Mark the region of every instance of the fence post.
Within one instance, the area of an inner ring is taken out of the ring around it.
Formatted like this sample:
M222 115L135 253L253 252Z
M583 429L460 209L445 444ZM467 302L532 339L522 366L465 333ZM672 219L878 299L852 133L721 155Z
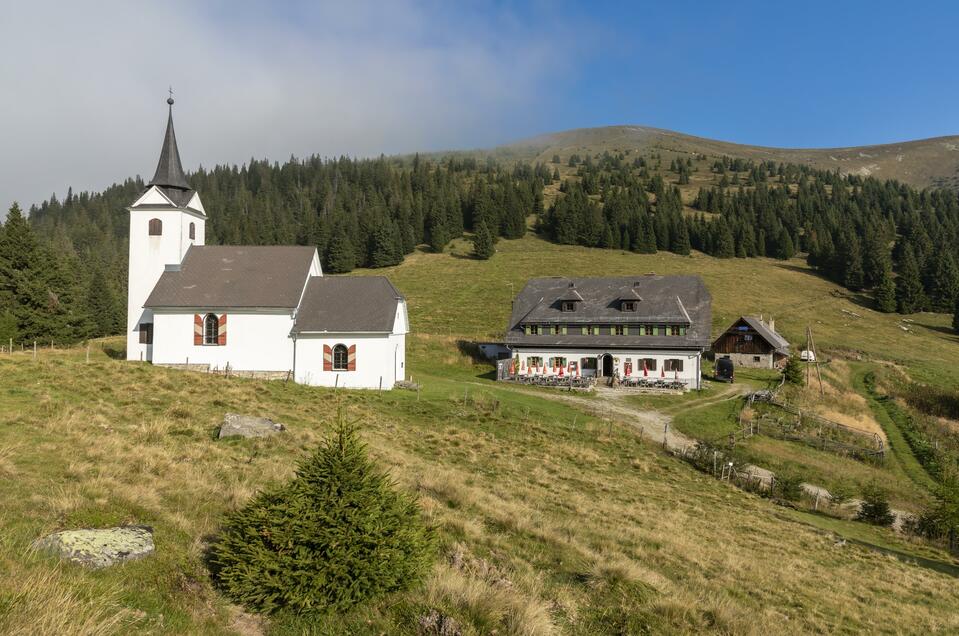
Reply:
M37 342L38 341L34 340L33 345L33 357L35 361L37 358Z
M90 359L90 345L88 341L86 349L86 363L89 363Z

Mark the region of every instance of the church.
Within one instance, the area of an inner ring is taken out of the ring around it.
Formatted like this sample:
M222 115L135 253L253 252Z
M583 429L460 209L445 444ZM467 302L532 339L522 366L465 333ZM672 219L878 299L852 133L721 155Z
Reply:
M127 359L201 371L221 371L254 377L289 378L307 385L351 388L390 389L405 377L405 341L409 326L405 297L383 276L324 276L316 248L305 246L245 246L205 245L206 213L198 193L191 188L182 167L173 125L171 96L166 132L155 175L144 191L129 208L129 253L127 323Z

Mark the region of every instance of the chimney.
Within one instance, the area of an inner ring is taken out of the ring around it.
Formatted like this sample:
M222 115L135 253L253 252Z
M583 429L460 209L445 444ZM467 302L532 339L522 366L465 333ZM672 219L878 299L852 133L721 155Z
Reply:
M768 326L771 331L775 332L775 321L772 316L771 316L768 322Z

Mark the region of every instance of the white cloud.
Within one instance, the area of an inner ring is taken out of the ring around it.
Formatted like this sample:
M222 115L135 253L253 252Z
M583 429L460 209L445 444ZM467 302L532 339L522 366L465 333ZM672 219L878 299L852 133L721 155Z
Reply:
M174 85L177 134L186 168L243 162L252 156L283 160L292 155L369 155L446 148L488 146L529 133L570 68L570 41L583 42L582 31L574 39L565 25L540 11L534 24L505 9L490 10L461 3L334 3L330 5L265 3L128 2L54 3L1 0L0 83L5 89L0 111L0 210L18 199L25 208L57 191L99 189L130 175L152 176L165 122L166 85Z

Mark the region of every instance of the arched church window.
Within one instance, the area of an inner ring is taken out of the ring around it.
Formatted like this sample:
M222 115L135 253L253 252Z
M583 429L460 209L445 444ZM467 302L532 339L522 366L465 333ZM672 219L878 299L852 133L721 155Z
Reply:
M196 236L196 232L195 223L191 222L189 225L189 239L194 240L195 240Z
M204 319L204 334L203 345L219 345L219 320L217 316L211 313L206 315Z
M333 363L332 367L334 371L346 371L348 368L348 350L346 346L342 344L339 344L333 347Z
M162 220L154 218L149 221L149 236L158 236L162 235Z

